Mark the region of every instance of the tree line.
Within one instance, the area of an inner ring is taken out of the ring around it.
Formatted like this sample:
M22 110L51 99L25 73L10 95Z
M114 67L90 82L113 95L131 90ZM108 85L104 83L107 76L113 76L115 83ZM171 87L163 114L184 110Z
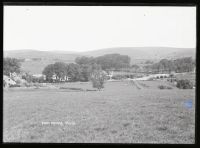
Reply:
M116 70L124 67L128 67L130 66L130 62L131 60L129 56L128 55L112 54L106 54L106 55L95 57L86 57L84 56L76 58L75 61L77 64L82 65L95 64L93 63L100 65L103 70L113 69Z
M146 69L153 71L155 73L166 72L170 73L171 72L178 72L176 73L188 72L193 71L195 67L195 60L194 60L190 57L183 57L185 58L181 58L173 60L163 59L156 63L146 66Z
M9 76L10 74L11 73L15 73L13 72L20 73L21 69L20 71L21 65L20 60L15 58L14 58L7 57L3 59L3 74Z
M140 66L134 64L134 65L130 66L130 57L126 55L114 54L108 54L103 56L95 57L85 57L87 56L78 57L75 59L75 63L69 63L57 62L53 64L50 64L45 67L42 73L46 76L46 80L47 82L51 82L53 81L52 77L54 76L56 77L56 81L59 81L67 77L71 81L89 81L91 76L91 73L98 70L99 71L105 71L109 72L111 70L115 71L116 70L125 68L130 69L139 69ZM175 60L163 59L156 63L150 64L144 67L145 71L148 72L150 71L154 73L170 72L174 71L175 72L189 72L194 70L196 64L194 60L190 57L183 57L185 58L180 58ZM14 58L10 58L8 57L3 59L3 74L9 76L12 72L21 73L21 68L20 70L21 65L20 60ZM29 82L43 82L43 80L34 78L31 75L27 74L22 77L25 79Z
M115 54L107 54L107 55L96 57L85 57L87 56L78 57L75 59L75 63L69 63L57 62L53 64L47 65L44 69L42 73L46 76L46 80L49 82L55 81L51 78L54 76L55 76L57 81L61 81L67 77L70 78L70 81L89 81L91 74L98 70L99 74L101 70L102 71L106 71L112 69L117 69L121 68L125 66L130 66L130 57L125 55Z

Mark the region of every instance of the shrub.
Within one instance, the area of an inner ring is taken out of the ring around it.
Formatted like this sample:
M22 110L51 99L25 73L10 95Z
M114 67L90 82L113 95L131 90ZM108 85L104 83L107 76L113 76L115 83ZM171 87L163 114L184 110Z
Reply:
M159 85L158 88L161 89L172 89L172 87L161 85Z
M165 86L161 85L157 87L160 89L165 89Z
M100 70L96 70L92 72L91 76L90 80L91 79L93 87L98 89L99 90L103 88L104 88L104 84L106 77L104 73Z
M185 80L181 79L183 80L178 80L177 83L176 87L180 89L192 89L193 87L192 81L191 83L190 81L186 79Z
M15 85L10 85L10 87L20 87L20 85L18 84L13 84Z
M167 86L167 89L172 89L172 87Z

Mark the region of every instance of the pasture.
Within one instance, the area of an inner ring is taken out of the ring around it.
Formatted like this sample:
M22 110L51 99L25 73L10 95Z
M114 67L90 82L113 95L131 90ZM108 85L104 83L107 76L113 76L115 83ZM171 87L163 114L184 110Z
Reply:
M59 89L61 87L67 87L87 89L93 89L91 83L73 83L57 84L52 88L45 89L41 88L36 89L32 88L28 89L12 88L4 90L3 111L3 142L19 142L72 143L159 143L194 143L195 129L195 89L183 90L179 89L164 81L136 81L138 82L123 81L119 82L105 82L105 88L101 91L83 91ZM192 108L187 108L183 103L188 100L192 100L193 105ZM157 87L160 85L172 86L172 89L165 89L161 90Z

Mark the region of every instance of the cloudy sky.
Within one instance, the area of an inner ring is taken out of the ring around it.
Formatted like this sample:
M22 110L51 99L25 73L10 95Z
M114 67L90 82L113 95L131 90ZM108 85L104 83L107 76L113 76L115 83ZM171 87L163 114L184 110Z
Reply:
M4 50L31 49L51 51L59 50L72 51L86 51L114 47L144 47L153 46L193 48L196 47L196 7L158 7L114 6L36 6L4 6Z

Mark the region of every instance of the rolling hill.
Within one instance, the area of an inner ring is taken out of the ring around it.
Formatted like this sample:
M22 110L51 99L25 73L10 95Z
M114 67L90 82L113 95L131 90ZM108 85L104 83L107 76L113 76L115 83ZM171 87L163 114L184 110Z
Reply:
M54 63L58 61L69 63L74 62L75 58L81 56L91 56L95 57L107 54L117 53L130 56L131 60L131 64L136 64L149 60L157 61L163 58L172 59L180 58L185 57L191 57L195 58L196 54L195 53L195 49L189 48L180 48L160 47L119 47L115 48L109 48L96 50L85 52L69 52L58 50L60 51L53 51L55 52L50 51L28 50L16 50L4 51L4 57L12 57L20 59L28 59L27 61L23 62L22 63L22 69L29 72L33 74L42 73L42 71L46 65ZM41 60L37 61L32 60L34 58L38 58Z
M96 50L91 51L82 53L83 55L92 56L98 56L106 54L117 53L124 55L128 55L130 56L132 60L137 59L160 59L165 58L169 59L170 58L180 58L184 56L190 56L194 58L195 56L195 49L193 48L180 48L162 47L119 47L117 48L108 48L104 49Z
M73 52L65 53L67 52L54 51L56 52L47 51L31 50L27 50L23 49L25 50L16 50L4 51L4 57L5 57L9 56L7 57L23 58L28 59L35 58L48 59L52 59L50 60L54 59L67 60L69 61L71 60L73 61L77 56L81 56L80 55L72 53Z

